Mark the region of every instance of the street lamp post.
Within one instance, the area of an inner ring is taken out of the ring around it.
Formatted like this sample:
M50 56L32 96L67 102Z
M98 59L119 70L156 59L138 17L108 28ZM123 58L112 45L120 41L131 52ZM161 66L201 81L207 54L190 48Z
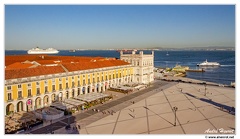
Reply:
M204 84L205 88L205 92L204 96L206 96L206 91L207 87L206 89L206 84Z
M176 112L178 109L178 107L174 106L173 109L175 115L175 119L174 126L176 126Z

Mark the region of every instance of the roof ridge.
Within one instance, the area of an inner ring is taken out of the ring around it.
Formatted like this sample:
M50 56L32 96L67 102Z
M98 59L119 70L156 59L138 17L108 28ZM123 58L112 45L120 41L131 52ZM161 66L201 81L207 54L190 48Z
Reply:
M65 72L69 72L62 64L58 64L64 69Z

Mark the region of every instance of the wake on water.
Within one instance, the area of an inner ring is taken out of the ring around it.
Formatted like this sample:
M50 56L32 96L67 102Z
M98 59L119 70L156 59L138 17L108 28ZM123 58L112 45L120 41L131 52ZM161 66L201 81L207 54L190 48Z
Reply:
M231 67L236 65L219 65L222 67Z

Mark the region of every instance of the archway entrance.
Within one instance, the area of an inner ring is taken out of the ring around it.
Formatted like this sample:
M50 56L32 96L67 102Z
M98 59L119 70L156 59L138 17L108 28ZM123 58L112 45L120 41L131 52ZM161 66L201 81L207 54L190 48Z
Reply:
M49 104L49 98L47 94L46 96L44 96L43 100L44 106L48 106Z
M52 102L55 102L56 100L56 95L54 94L52 94L51 97Z
M76 90L72 89L72 97L75 97L75 91Z
M70 98L69 97L69 93L70 92L66 91L66 99Z
M107 90L108 83L106 81L105 84L105 90Z
M37 99L36 97L35 104L35 108L37 109L41 108L41 98L39 96Z
M78 88L77 94L79 97L80 93L80 88Z
M30 99L28 99L26 103L27 111L29 111L33 110L32 105L32 100Z
M21 101L17 103L17 112L19 112L23 111L23 102Z
M96 91L99 92L99 84L97 84L97 86Z
M12 113L13 111L14 113L14 105L11 103L7 105L6 108L6 114L8 115Z
M90 86L88 86L87 91L89 94L90 90Z
M95 85L93 85L92 88L92 92L96 91L95 90Z
M62 96L63 96L61 91L58 95L58 100L61 101L62 101Z
M85 94L85 90L86 90L84 86L82 89L83 94Z

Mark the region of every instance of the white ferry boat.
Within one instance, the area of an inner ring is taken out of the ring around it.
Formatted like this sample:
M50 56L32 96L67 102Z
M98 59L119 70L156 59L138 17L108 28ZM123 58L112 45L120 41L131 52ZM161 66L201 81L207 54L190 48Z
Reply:
M196 65L198 66L220 66L220 64L216 62L208 62L207 60L199 64Z
M53 48L41 49L39 47L35 47L37 48L34 48L30 50L27 51L28 54L55 54L59 53L59 51Z

